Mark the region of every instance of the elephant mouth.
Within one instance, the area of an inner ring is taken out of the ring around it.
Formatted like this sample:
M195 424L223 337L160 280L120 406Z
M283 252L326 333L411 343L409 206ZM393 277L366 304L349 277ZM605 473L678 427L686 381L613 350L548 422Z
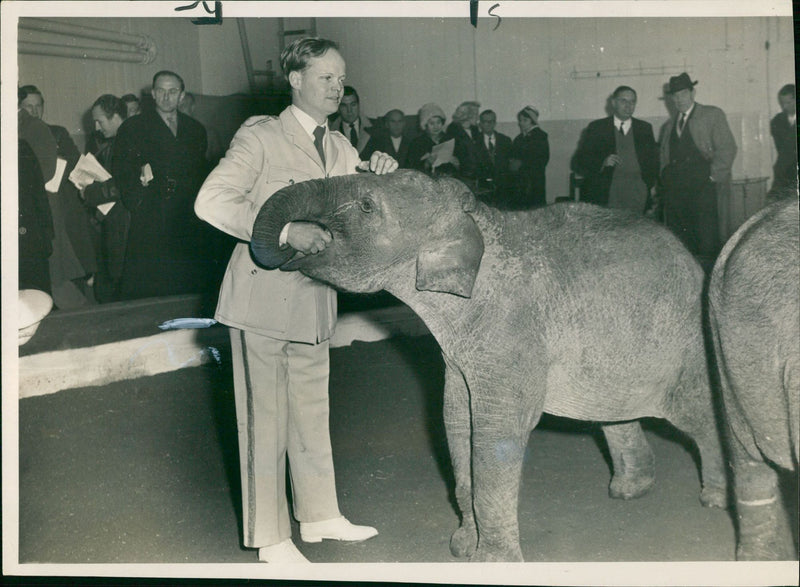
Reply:
M287 260L277 267L282 271L295 271L308 268L315 265L315 261L320 260L323 258L330 247L332 243L329 243L325 249L317 253L310 253L308 254L298 250L290 249L293 253Z

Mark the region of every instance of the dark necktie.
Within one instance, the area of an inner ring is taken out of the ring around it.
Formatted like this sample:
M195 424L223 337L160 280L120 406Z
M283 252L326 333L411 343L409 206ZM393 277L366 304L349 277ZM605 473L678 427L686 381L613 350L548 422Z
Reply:
M620 134L623 136L625 135L624 126L624 122L623 120L620 124L619 129Z
M678 132L679 136L682 134L684 127L686 119L686 113L681 113L681 116L678 127Z
M358 138L356 130L354 125L350 125L350 140L351 144L355 147L357 147L358 142Z
M495 146L494 137L490 136L488 140L488 150L490 159L493 164L495 161Z
M324 150L323 145L323 140L326 130L324 126L317 126L314 130L314 143L317 150L321 159L324 168L326 162Z

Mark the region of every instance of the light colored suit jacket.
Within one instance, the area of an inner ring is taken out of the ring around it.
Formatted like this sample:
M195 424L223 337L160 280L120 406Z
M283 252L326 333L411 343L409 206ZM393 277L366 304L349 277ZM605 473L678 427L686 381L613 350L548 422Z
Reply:
M311 179L355 173L360 160L356 151L341 133L329 132L326 145L326 165L324 169L313 142L288 107L277 117L258 116L249 118L236 133L225 156L207 178L196 198L195 211L200 218L243 241L236 245L222 282L215 318L226 325L274 338L296 342L316 343L330 338L336 323L336 294L334 290L299 273L265 269L255 264L250 254L249 245L253 223L263 203L275 192L288 185Z
M359 128L358 139L356 147L358 153L361 153L365 148L371 137L371 135L366 131L363 119L361 118ZM342 121L341 116L337 116L330 124L330 128L341 133L349 140L349 136L344 134L342 127Z
M737 152L737 146L724 113L720 108L696 103L688 121L688 127L695 144L710 163L710 171L712 180L717 183L728 183L731 178L731 168ZM662 171L669 162L669 138L676 123L676 118L671 118L662 128L662 132L660 140L661 164Z

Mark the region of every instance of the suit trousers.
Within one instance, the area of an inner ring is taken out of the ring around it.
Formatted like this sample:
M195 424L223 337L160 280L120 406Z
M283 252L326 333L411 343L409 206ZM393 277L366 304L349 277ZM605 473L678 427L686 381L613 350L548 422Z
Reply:
M235 398L238 430L242 494L244 546L254 548L272 545L291 537L291 533L286 490L286 460L288 455L294 517L301 522L320 521L339 517L329 430L328 380L329 376L329 342L311 344L283 341L232 328L230 332L232 348Z

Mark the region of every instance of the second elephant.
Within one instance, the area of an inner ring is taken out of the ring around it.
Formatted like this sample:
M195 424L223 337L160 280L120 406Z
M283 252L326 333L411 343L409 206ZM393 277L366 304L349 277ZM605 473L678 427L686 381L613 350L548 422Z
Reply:
M709 384L701 323L702 269L667 229L639 217L586 204L558 205L530 212L501 212L477 202L466 186L454 179L435 179L411 170L380 176L364 174L298 183L278 191L262 206L254 225L250 250L265 267L297 270L351 292L373 292L385 289L410 306L421 317L442 348L445 364L444 417L462 520L451 539L452 553L479 561L521 561L517 509L523 459L528 439L543 413L602 423L614 467L610 490L613 497L633 498L647 491L654 481L654 458L637 419L645 417L665 418L696 441L702 460L703 504L721 506L725 503L725 475ZM291 221L314 222L326 228L334 239L323 252L308 257L277 245L282 226Z

